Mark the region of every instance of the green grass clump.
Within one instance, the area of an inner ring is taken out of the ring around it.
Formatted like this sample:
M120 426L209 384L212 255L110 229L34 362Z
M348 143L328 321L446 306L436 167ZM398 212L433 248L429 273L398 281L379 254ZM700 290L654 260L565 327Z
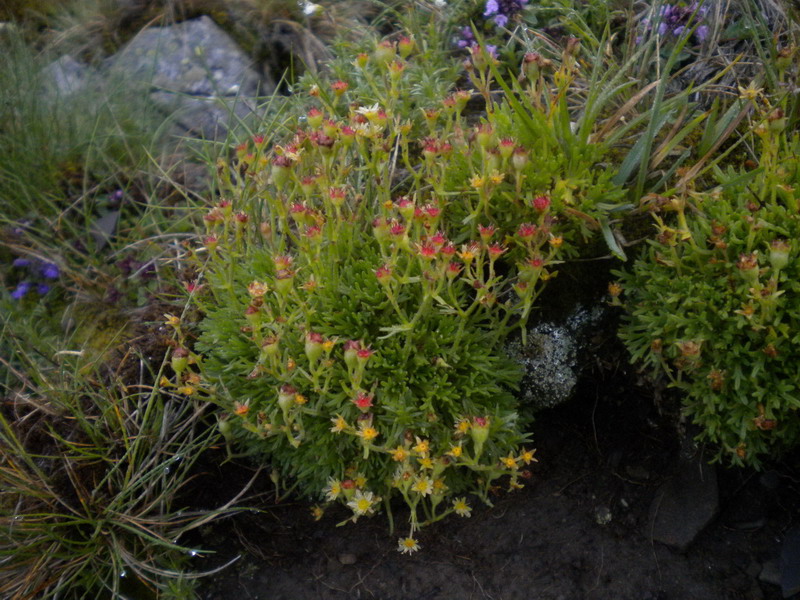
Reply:
M26 315L16 313L5 298L0 346L4 357L16 357L13 363L3 360L3 406L0 412L0 523L4 533L0 546L0 594L5 598L117 598L139 588L162 598L182 589L180 598L191 592L193 574L185 572L190 558L200 552L183 544L183 535L211 517L207 512L188 510L180 496L192 476L196 461L216 440L217 435L204 424L205 408L185 397L162 390L143 379L126 383L96 380L90 365L75 357L81 352L52 346L58 341L33 331Z

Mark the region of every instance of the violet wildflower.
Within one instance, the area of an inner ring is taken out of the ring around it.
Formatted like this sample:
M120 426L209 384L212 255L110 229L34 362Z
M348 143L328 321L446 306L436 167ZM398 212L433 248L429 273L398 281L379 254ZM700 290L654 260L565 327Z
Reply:
M698 21L702 23L694 29L692 36L696 43L703 43L709 34L709 27L702 22L708 14L708 7L699 5L694 2L688 5L682 4L666 4L661 7L657 16L653 18L643 18L641 23L645 33L649 31L656 25L657 34L662 37L680 37L690 30ZM641 35L637 37L637 43L641 41L642 37Z
M53 280L58 278L60 274L59 268L56 264L52 263L44 263L40 270L41 275L46 279Z
M57 279L60 275L60 270L56 264L34 259L20 257L13 260L12 267L25 270L24 279L18 283L11 295L14 300L20 300L34 290L40 295L45 295L51 290L51 286L46 282Z
M477 41L475 37L471 28L468 26L461 29L461 38L455 43L459 48L463 48L472 47L477 45Z
M11 297L16 300L22 299L30 290L32 286L31 282L25 281L21 281L17 286L15 290L11 293Z
M521 11L529 0L487 0L483 16L488 17L493 17L495 24L499 27L505 27L509 20Z

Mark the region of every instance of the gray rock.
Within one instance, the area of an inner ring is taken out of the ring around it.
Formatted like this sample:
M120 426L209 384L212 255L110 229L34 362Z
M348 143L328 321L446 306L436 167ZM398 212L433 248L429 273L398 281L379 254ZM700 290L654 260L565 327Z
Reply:
M780 587L781 583L781 576L780 567L777 561L773 560L770 560L763 563L761 571L759 575L759 581Z
M780 567L780 583L784 598L789 598L800 592L800 527L794 526L786 532L782 545Z
M676 474L659 488L651 504L649 521L651 538L683 552L715 516L719 508L717 480L715 468L705 463L701 457L690 461L681 461Z
M579 380L580 370L579 354L586 344L590 328L600 321L604 312L604 307L596 306L590 310L579 306L562 322L549 322L541 323L529 329L527 333L527 341L524 347L520 339L507 344L507 349L512 358L518 361L524 366L525 374L521 383L521 397L524 402L529 403L536 409L553 407L570 399Z
M143 84L155 102L167 110L177 110L177 119L189 133L212 138L222 138L233 123L250 115L255 109L254 97L274 93L275 85L271 78L262 78L251 66L251 61L229 36L208 17L203 17L165 27L151 27L143 30L121 50L107 60L107 70L113 76L121 76Z
M67 97L84 88L88 80L95 74L93 70L70 55L65 55L60 58L47 65L41 72L45 86L49 92L54 93L59 97Z

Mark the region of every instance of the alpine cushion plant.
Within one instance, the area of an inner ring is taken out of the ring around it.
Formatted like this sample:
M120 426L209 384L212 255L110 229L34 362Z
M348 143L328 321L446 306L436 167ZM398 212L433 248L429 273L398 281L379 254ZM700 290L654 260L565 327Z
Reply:
M630 272L620 273L621 287L615 286L614 293L621 294L630 316L620 332L634 359L669 378L672 384L683 391L685 415L702 427L701 437L717 446L716 457L737 464L760 465L762 461L800 442L799 400L796 365L800 357L800 261L797 256L800 233L800 162L797 158L800 147L796 135L790 143L785 134L785 120L781 107L773 108L750 94L764 121L755 128L761 150L756 170L716 172L719 186L707 192L688 192L668 198L655 198L653 204L658 234ZM664 214L676 213L674 222Z
M302 493L346 504L354 519L372 513L399 497L410 509L410 534L399 547L412 552L416 528L449 514L470 515L465 495L473 492L488 502L488 493L504 475L512 489L521 485L526 466L535 460L524 433L527 420L512 393L521 371L504 353L503 344L510 333L524 324L560 259L580 237L582 218L566 213L564 195L583 200L597 179L562 190L552 188L559 173L539 173L550 166L516 141L507 106L496 107L480 125L469 126L463 112L471 93L454 91L436 107L415 107L409 115L402 73L413 67L414 55L391 42L381 42L372 54L355 60L373 90L388 90L381 105L340 81L311 90L315 102L290 140L270 146L261 135L237 146L234 161L217 165L224 199L205 215L206 233L196 255L206 291L195 296L205 316L197 346L203 371L223 411L219 425L230 441L252 453L266 455L282 475L294 479Z

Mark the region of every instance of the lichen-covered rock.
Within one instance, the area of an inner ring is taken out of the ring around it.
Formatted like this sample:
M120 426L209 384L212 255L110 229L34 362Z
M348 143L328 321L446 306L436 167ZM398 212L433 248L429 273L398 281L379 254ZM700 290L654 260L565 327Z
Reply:
M604 313L604 307L596 306L591 309L577 307L564 321L540 323L528 330L526 345L522 345L521 340L514 340L507 345L507 349L512 358L523 364L525 373L521 383L520 395L523 401L534 410L553 407L570 399L578 382L581 369L580 354L585 348L591 327L600 322Z
M178 111L175 119L191 134L212 138L224 137L229 125L237 119L245 118L255 110L254 97L261 95L270 95L276 88L270 77L261 77L251 66L251 60L226 33L208 17L202 17L165 27L151 27L143 30L116 54L106 61L110 73L138 81L147 85L154 101L165 109Z

